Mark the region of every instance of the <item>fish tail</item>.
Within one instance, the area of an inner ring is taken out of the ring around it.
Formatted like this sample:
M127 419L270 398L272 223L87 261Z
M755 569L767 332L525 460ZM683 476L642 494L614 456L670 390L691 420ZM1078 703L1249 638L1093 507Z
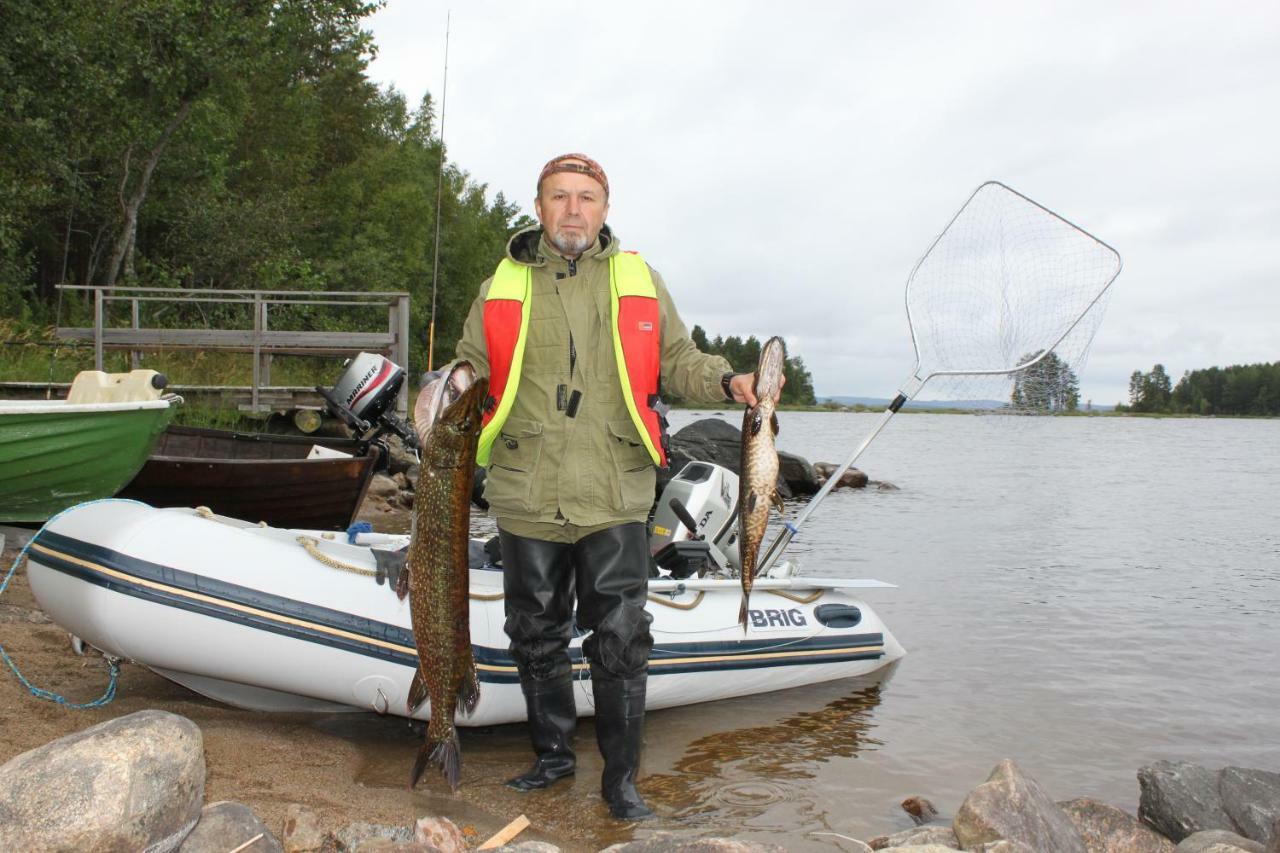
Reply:
M745 635L747 632L747 621L750 591L744 589L738 619L739 623L742 627Z
M461 753L460 744L456 728L451 727L448 735L442 739L434 740L429 736L419 749L411 775L410 789L415 788L428 766L438 767L451 789L456 792L459 786L460 776Z

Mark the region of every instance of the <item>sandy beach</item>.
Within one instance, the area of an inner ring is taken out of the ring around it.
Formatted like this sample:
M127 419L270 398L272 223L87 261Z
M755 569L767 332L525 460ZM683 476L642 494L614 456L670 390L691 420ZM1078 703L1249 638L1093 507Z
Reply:
M600 768L591 748L582 749L582 768L576 780L535 798L517 794L501 785L530 759L524 726L462 730L464 760L462 788L454 795L441 780L431 776L411 792L406 782L420 738L403 719L363 713L331 715L269 714L239 710L206 699L133 663L122 666L116 699L101 708L72 709L33 696L5 666L0 674L0 764L20 753L102 721L153 707L182 715L194 721L203 732L207 771L205 801L232 800L247 804L278 834L287 805L298 802L318 812L325 830L335 830L356 821L406 826L425 814L449 817L476 845L523 812L533 823L519 838L552 841L566 850L590 850L630 837L630 827L609 828L594 784ZM67 633L47 619L32 596L23 567L19 569L0 601L0 642L25 676L36 686L62 694L75 703L97 699L108 685L108 667L101 656L92 652L77 658ZM7 572L20 550L12 535L6 537L1 571ZM594 738L588 724L579 733L580 745L589 746Z

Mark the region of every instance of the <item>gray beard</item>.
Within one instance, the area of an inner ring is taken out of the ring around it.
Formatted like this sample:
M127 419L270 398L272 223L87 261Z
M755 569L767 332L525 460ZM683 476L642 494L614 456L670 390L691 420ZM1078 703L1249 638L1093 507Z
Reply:
M577 234L562 232L549 235L550 241L555 248L563 254L576 256L581 254L589 248L591 243L585 234Z

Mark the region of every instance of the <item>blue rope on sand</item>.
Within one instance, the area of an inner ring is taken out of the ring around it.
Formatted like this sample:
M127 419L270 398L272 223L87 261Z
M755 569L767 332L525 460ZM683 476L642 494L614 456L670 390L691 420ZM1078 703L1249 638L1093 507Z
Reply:
M103 695L97 699L87 703L74 703L59 694L34 686L20 671L1 644L0 657L9 667L22 685L28 689L34 696L74 709L87 709L101 707L109 703L115 698L120 667L120 659L104 654L109 666L109 683ZM63 510L47 520L37 533L31 537L21 550L0 585L0 596L2 596L33 543L49 524L69 511L92 504L111 501L131 503L142 503L137 501L110 498L106 498L79 504Z

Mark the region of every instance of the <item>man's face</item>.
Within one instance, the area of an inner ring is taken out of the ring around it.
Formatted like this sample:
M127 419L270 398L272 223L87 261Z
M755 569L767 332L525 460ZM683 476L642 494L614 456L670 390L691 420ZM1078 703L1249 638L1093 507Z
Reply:
M565 256L575 258L594 244L608 213L608 204L603 187L595 179L583 174L571 172L552 173L544 179L535 206L537 217L551 243Z

